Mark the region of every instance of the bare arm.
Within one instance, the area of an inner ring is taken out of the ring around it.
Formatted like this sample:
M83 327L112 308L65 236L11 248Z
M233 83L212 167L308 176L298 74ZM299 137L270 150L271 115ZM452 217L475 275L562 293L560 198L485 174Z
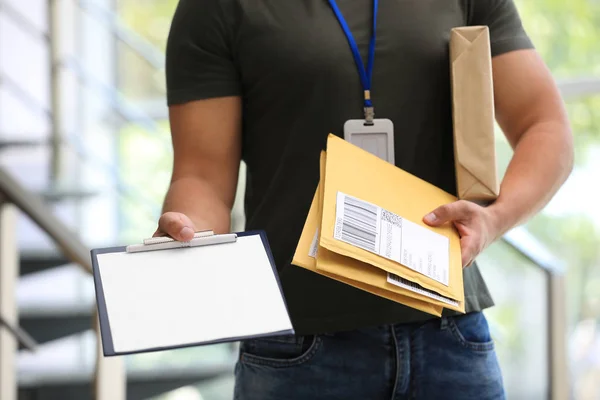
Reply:
M568 119L558 90L550 73L538 53L533 50L522 50L501 55L493 59L493 72L497 120L514 150L514 154L503 180L499 197L490 209L496 216L499 223L500 234L525 221L539 211L547 204L567 178L573 168L573 142Z
M241 102L239 97L224 97L213 99L196 101L170 107L170 119L174 156L173 172L170 187L166 196L157 234L167 234L178 240L189 240L196 230L212 229L217 233L224 233L230 231L230 215L236 191L241 153Z

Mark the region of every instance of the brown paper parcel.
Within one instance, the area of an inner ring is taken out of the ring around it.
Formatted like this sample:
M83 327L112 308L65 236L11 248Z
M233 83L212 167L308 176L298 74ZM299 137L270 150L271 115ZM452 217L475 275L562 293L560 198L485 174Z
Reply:
M461 27L452 29L450 39L451 81L453 105L454 149L458 198L471 201L488 202L495 200L499 193L497 174L494 129L494 108L492 68L489 29L485 26L476 26L472 27Z

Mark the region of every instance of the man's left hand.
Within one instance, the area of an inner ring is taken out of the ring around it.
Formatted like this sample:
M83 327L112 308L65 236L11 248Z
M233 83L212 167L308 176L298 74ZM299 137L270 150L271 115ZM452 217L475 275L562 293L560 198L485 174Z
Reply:
M424 222L433 227L437 227L449 222L454 224L458 231L461 237L461 245L462 261L463 267L470 266L477 256L493 242L501 236L501 231L500 224L492 209L480 206L474 203L464 200L460 200L455 202L441 206L423 218Z

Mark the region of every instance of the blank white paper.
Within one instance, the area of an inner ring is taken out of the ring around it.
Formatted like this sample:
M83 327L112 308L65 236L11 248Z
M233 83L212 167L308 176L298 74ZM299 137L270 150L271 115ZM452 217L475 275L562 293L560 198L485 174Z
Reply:
M98 267L101 278L114 349L118 353L186 345L210 341L271 333L293 329L265 248L259 235L239 236L236 242L209 246L136 253L107 253L98 255Z

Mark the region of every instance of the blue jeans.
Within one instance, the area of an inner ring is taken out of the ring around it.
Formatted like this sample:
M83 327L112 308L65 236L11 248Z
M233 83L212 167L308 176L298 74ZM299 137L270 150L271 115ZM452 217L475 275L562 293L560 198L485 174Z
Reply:
M235 400L355 400L393 400L402 399L437 400L496 400L505 398L501 373L486 319L480 311L468 314L412 324L397 324L337 333L306 336L283 336L245 341L241 344L240 357L235 370Z

